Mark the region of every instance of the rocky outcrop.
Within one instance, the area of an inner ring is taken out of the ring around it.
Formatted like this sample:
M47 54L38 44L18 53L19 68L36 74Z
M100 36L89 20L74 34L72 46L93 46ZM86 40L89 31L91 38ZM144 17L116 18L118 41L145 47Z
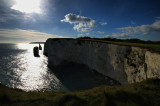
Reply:
M48 64L50 67L64 64L67 62L72 62L86 65L90 68L102 74L110 77L118 81L123 84L130 83L139 82L148 78L160 78L160 54L152 53L150 51L138 47L124 46L117 45L91 41L80 40L68 39L48 39L45 44L44 50L44 54L49 57L48 58Z

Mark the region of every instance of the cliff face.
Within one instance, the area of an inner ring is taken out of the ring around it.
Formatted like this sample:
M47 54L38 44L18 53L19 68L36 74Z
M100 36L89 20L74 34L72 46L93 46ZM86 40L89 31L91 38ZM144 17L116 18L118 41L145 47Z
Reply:
M152 53L151 52L146 50L138 47L124 46L117 45L98 42L88 41L84 41L69 39L48 39L45 44L44 50L44 54L49 57L48 58L48 65L52 67L53 66L60 65L66 62L73 62L86 65L90 68L102 74L110 77L118 81L123 84L130 83L139 82L148 78L160 78L160 54Z

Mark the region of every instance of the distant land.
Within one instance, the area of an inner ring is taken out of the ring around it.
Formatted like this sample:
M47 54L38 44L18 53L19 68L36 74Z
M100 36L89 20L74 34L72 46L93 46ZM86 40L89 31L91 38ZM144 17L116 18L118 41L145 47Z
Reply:
M38 43L43 44L46 42L31 42L28 44L40 44Z

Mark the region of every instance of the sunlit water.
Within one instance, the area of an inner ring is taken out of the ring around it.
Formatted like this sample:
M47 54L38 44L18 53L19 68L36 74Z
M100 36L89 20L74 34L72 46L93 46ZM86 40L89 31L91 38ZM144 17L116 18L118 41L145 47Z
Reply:
M102 76L94 72L88 70L88 68L84 68L80 66L76 65L74 65L71 67L61 67L50 70L47 66L47 59L48 58L43 55L43 50L38 52L40 52L40 57L34 57L33 52L33 47L38 46L38 44L0 44L0 83L12 88L18 88L27 91L41 90L56 91L67 91L78 90L89 89L99 85L106 84L110 84L106 80L107 77ZM43 47L45 45L41 45L43 49Z
M60 91L67 90L61 83L53 73L53 72L48 69L47 64L47 56L46 58L43 54L43 51L39 51L40 55L40 57L34 57L33 54L33 47L38 46L38 44L0 44L0 82L12 88L19 88L27 91L34 90L40 90L44 89L47 90L51 90Z

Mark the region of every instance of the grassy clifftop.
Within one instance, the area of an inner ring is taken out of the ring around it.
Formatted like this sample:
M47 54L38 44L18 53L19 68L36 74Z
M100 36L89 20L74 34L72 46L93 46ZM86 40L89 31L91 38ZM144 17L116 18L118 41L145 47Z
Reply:
M124 105L122 106L129 105L133 106L136 105L160 105L160 80L158 79L151 79L153 80L149 80L138 83L128 85L114 86L102 86L98 87L88 90L72 92L25 92L21 90L15 89L13 89L0 85L0 105L47 105L64 106L68 105L69 106L96 106L116 105Z
M102 40L88 39L78 39L81 40L92 41L97 42L101 42L106 43L119 45L126 46L133 46L138 47L145 48L151 51L152 52L160 53L160 44L146 43L137 43L129 42L115 41L108 41Z
M145 41L137 39L127 39L121 40L123 39L108 38L94 38L84 37L82 38L75 38L77 39L69 38L52 38L52 39L57 41L57 40L59 41L61 39L74 40L78 40L82 42L86 41L97 42L112 44L120 45L125 46L132 46L139 47L147 49L152 52L159 53L160 55L160 41L155 41L157 42L153 41Z

